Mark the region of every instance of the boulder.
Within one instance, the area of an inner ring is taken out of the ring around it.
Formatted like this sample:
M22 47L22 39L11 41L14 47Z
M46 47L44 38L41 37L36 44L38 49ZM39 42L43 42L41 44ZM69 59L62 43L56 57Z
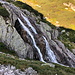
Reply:
M26 75L39 75L36 73L38 72L32 69L34 68L30 67L25 70Z

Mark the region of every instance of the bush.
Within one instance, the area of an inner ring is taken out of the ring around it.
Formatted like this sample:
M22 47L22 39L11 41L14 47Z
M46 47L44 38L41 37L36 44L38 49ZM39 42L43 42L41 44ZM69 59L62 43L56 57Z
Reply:
M61 27L57 30L62 34L59 34L61 35L57 38L64 43L65 47L69 49L71 52L73 48L74 50L75 48L75 43L74 45L75 41L75 31L71 29L63 28L65 27ZM65 30L65 32L61 33L63 31L61 30ZM73 42L74 42L74 43L73 44Z
M67 39L71 42L74 42L75 44L75 30L69 29L62 27L60 27L59 30L60 33L62 30L65 30L65 32L59 36L62 37L64 39L66 39L69 38ZM69 35L67 36L67 32ZM65 41L66 40L64 40L64 41Z
M4 17L9 17L9 13L8 12L5 8L0 6L0 15Z

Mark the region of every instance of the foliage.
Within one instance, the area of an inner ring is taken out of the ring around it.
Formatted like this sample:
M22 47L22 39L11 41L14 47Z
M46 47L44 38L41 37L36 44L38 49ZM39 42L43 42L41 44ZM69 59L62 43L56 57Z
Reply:
M55 68L53 68L47 65L41 66L42 64L46 64L44 63L39 61L29 60L20 60L16 57L14 58L8 57L4 54L1 54L0 52L0 64L5 64L6 65L10 64L16 66L16 68L23 70L26 68L31 67L38 72L39 75L56 75L54 74L61 75L74 75L75 73L75 68L73 68L61 66L57 64L55 64ZM16 53L13 54L12 51L9 51L6 46L2 43L0 41L0 51L7 53L15 55L14 54Z
M57 38L62 41L67 48L72 51L72 49L75 49L75 31L71 29L63 28L65 27L61 27L57 30L60 32L60 36ZM64 30L66 32L61 32Z
M55 29L57 27L55 26L49 22L45 19L42 19L41 21L47 24L52 28Z
M66 30L64 31L66 32L62 33L62 38L64 38L65 42L67 38L70 42L74 42L75 44L75 30L65 28L61 27L60 26L59 31L60 33L62 30ZM66 38L66 39L65 40L65 38Z
M3 7L2 8L2 4L0 4L0 15L4 17L9 17L9 14L7 10Z
M1 6L2 6L1 2L0 5Z
M75 75L75 68L66 67L55 64L55 68L53 68L47 65L43 66L40 65L45 64L43 62L30 60L20 60L17 58L13 59L15 58L8 57L4 54L0 54L0 64L5 64L6 65L10 64L16 66L16 68L18 68L22 70L24 70L24 68L26 68L31 67L37 71L39 75L57 75L55 74L60 75ZM13 54L14 56L15 52L9 51L6 46L2 43L0 41L0 51L11 54ZM27 7L25 8L27 9L32 12L32 11L34 12L36 12L31 9L33 8L31 8L27 5L22 4L24 5L21 4L21 5L16 2L15 4L15 2L13 3L22 8L23 8ZM75 42L73 41L75 40L70 37L70 38L65 34L67 33L63 33L61 37L60 35L59 40L62 36L62 39L64 38L64 42L65 40L68 41L69 38L70 42L73 42L71 41ZM74 38L74 37L72 33L75 33L73 32L70 30L70 31L66 29L66 31L70 33L69 36L71 36ZM47 22L44 18L42 21L44 22L51 25L52 24L48 23L48 20ZM60 31L60 32L64 29L62 28L58 30ZM66 39L67 37L68 39Z
M26 68L31 67L38 72L39 75L57 75L55 74L60 75L75 75L75 68L67 67L62 66L57 64L55 64L55 68L53 68L47 65L42 66L42 64L46 64L44 63L39 61L31 60L19 60L18 57L13 58L9 57L5 54L1 54L0 52L0 64L5 64L6 65L10 64L14 66L18 69L21 69L22 71ZM14 55L16 53L13 54L12 51L9 51L6 46L2 43L0 41L0 51L7 53Z

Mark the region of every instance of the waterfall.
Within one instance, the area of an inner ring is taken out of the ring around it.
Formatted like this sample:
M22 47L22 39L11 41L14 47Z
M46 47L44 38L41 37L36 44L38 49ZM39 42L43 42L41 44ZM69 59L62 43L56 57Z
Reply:
M49 44L46 38L43 36L44 40L46 44L46 51L49 58L51 62L56 63L57 63L57 61L53 52L50 48ZM28 33L31 37L33 41L33 43L36 49L37 49L40 56L40 60L44 62L45 62L43 59L42 55L39 48L37 46L34 38L28 28L22 23L20 19L18 19L21 24L23 27ZM35 34L37 34L36 30L35 29L31 24L28 19L29 18L27 18L21 14L21 15L25 21L26 21L28 26L32 29Z
M43 59L43 58L42 54L40 50L36 44L36 42L33 35L32 34L29 30L18 17L18 20L22 26L24 30L26 30L29 35L31 38L33 42L33 44L39 54L40 60L40 61L45 62ZM50 49L49 44L45 37L43 36L46 46L46 51L48 56L51 61L52 62L57 63L57 61L54 54L52 50ZM36 30L32 25L28 19L29 18L25 17L22 13L21 15L22 17L26 22L29 27L30 27L35 34L38 34ZM1 1L0 2L3 3L7 3L9 2ZM15 10L17 9L16 7ZM14 9L13 10L14 12Z
M36 35L37 33L35 29L31 24L28 19L29 18L27 18L21 14L21 15L23 18L27 23L30 28L31 26L31 28Z
M0 1L0 3L4 3L3 4L5 3L10 4L8 2L1 0Z
M2 3L7 3L1 0L0 1Z
M40 57L40 61L45 62L43 59L43 57L41 53L39 48L37 46L35 40L33 36L29 30L18 17L18 20L24 29L26 32L27 30L27 32L31 38L33 42L34 47L35 47L38 52Z
M49 44L46 38L43 36L44 40L46 44L46 51L48 56L51 61L51 62L56 63L58 63L55 57L54 53L50 48Z

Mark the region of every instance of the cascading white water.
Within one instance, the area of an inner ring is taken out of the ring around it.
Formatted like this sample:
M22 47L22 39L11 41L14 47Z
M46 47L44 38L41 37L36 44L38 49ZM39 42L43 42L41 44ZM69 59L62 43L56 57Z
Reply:
M26 30L28 34L29 34L32 39L34 47L36 48L38 52L40 57L40 61L45 62L43 59L43 57L41 53L39 48L37 46L35 40L33 36L29 30L18 17L18 20L24 29L25 30Z
M35 29L31 24L28 19L29 18L27 18L21 14L21 15L23 18L27 23L30 28L31 26L31 28L36 35L37 33Z
M50 62L57 63L58 63L55 57L54 53L50 48L49 44L46 38L43 36L44 40L46 44L46 51L50 60L52 61Z
M8 3L6 2L1 0L0 3Z
M53 52L50 48L49 44L45 37L43 36L44 39L46 44L46 51L48 55L51 62L57 63L57 61ZM29 26L30 28L31 26L31 28L36 35L37 33L35 29L31 24L27 18L21 14L21 15L25 21L26 21Z

